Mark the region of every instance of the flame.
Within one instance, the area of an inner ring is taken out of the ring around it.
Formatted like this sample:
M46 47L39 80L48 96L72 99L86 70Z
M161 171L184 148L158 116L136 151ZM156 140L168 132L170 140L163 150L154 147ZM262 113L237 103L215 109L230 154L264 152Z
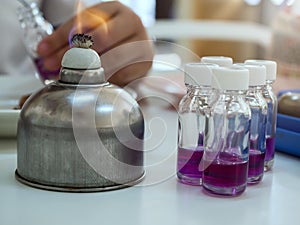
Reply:
M101 25L106 35L108 33L108 29L107 22L110 16L110 15L101 10L96 7L94 7L86 8L86 7L82 1L78 0L76 6L76 11L75 9L76 14L73 27L70 31L69 36L69 44L71 47L71 40L74 34L81 33L88 34Z

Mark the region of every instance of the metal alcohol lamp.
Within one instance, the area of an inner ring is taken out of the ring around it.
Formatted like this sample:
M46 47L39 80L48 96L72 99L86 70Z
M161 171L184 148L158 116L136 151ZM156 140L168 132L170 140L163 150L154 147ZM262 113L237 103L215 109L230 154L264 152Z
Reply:
M23 183L39 188L61 191L80 192L86 192L110 190L131 186L141 181L144 177L143 156L144 120L140 109L137 103L128 92L105 81L104 72L98 54L90 48L92 41L89 36L80 34L73 37L72 42L74 47L67 51L63 57L59 80L48 85L30 97L23 106L18 124L17 143L17 163L16 178Z

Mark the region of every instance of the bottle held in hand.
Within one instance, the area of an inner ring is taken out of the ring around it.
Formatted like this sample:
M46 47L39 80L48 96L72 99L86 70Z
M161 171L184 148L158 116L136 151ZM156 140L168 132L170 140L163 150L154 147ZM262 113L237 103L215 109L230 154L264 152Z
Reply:
M53 26L47 21L46 21L35 2L28 2L24 0L19 0L20 3L22 3L18 10L18 15L21 26L24 32L24 43L27 50L35 65L37 72L38 77L46 84L58 78L59 69L55 70L49 70L44 67L43 58L39 57L37 53L37 47L40 41L46 36L52 34L53 30Z

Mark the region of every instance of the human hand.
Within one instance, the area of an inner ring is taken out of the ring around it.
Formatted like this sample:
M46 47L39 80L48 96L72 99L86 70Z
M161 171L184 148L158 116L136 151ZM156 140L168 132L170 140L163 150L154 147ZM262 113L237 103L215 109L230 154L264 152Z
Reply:
M98 52L101 58L102 65L105 70L106 77L109 81L118 85L123 86L140 77L144 76L150 68L152 64L153 54L152 43L148 38L146 31L139 17L130 9L117 1L104 2L84 10L74 17L62 25L51 35L44 38L38 45L38 54L44 58L44 66L51 71L60 67L61 60L64 54L69 48L69 37L76 33L84 33L92 36L94 42L93 49Z

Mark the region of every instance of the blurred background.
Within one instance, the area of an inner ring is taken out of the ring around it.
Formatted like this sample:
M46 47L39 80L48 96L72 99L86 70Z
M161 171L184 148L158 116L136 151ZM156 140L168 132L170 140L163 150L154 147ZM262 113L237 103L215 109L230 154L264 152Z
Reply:
M272 28L278 14L286 7L293 4L293 1L275 0L184 0L156 0L156 19L188 20L205 21L209 20L237 22L251 22L258 24L266 25L265 29ZM220 40L207 40L200 38L202 40L192 39L186 40L188 39L174 40L189 48L200 56L207 55L222 55L231 56L236 61L243 61L248 58L262 58L269 54L268 50L251 41L234 41L228 40L224 41ZM182 28L178 27L179 31ZM239 34L232 34L233 36Z
M278 89L289 87L292 88L300 88L300 0L183 0L156 0L156 23L148 24L150 33L159 40L167 40L181 45L189 49L195 53L200 57L208 55L219 55L230 56L238 63L250 58L269 59L275 60L278 64L278 70L279 78L276 85Z
M119 0L134 10L141 18L151 38L156 40L157 53L174 53L174 47L170 43L178 44L181 48L185 48L198 57L209 55L222 55L232 57L235 62L241 62L248 58L273 59L278 63L278 74L286 79L280 81L281 86L287 84L294 88L300 88L300 0L149 0L145 1L139 0ZM46 18L56 27L75 13L78 0L29 0L40 2ZM2 56L10 59L0 62L1 74L9 73L17 74L19 69L23 71L33 71L32 67L28 68L30 58L23 62L25 51L21 53L9 51L13 47L24 48L20 34L15 36L21 40L14 42L8 42L3 47L3 53L10 52L10 55ZM2 40L10 40L12 33L22 33L14 10L18 5L18 1L2 0L4 4L0 9L1 19L0 30L5 30L1 36ZM102 0L79 0L87 6L100 2ZM184 54L182 50L179 55L182 64L190 59L183 59ZM12 63L18 59L18 69ZM180 60L172 55L172 60L178 61ZM167 41L168 46L164 43L158 41Z

